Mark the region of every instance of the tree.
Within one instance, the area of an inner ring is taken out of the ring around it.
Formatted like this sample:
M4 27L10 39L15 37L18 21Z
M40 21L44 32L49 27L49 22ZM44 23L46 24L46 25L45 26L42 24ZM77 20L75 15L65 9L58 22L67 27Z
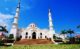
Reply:
M77 28L80 29L80 25L78 25Z
M57 39L56 35L54 33L53 38L53 39Z
M80 25L78 25L77 28L80 28Z
M67 32L66 30L62 30L61 33L64 37L63 40L64 43L66 43L66 40L65 40Z
M5 25L5 28L4 26L0 26L0 36L1 34L0 39L8 37L7 36L7 34L8 32Z
M70 29L66 32L70 34L69 41L69 43L72 43L70 44L75 43L75 38L71 36L73 35L71 34L74 34L74 31Z
M11 33L9 36L9 39L13 39L14 37L13 33L12 35Z
M67 31L66 30L62 30L61 33L62 35L63 33L64 37L65 39L65 35L67 34Z
M7 27L0 26L0 31L7 33L8 33L7 29L5 28Z
M70 29L66 32L70 34L70 36L71 38L73 33L74 35L74 31Z

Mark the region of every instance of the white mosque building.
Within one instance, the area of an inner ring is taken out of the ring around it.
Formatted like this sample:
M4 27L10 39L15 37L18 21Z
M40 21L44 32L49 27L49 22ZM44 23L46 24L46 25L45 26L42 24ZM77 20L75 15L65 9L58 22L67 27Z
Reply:
M21 37L19 36L23 37L20 39L47 39L45 38L49 39L48 38L52 40L53 42L53 35L56 34L54 28L52 21L52 17L50 9L49 10L48 16L49 18L49 29L41 29L34 23L29 24L31 25L27 25L29 26L23 29L18 30L18 21L20 10L20 1L19 1L16 11L16 12L13 23L12 27L10 31L11 32L9 33L14 35L14 38ZM44 23L45 23L45 22L44 21Z

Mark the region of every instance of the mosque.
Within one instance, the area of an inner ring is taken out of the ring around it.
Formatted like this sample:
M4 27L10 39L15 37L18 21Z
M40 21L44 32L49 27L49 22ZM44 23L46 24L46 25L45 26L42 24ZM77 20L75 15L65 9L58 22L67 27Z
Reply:
M10 29L10 34L13 34L14 36L14 38L21 37L21 39L51 39L53 42L53 35L56 34L54 28L54 26L52 20L52 15L50 9L49 9L48 13L49 11L48 15L49 21L48 20L49 24L49 29L41 29L34 23L29 24L28 27L27 27L23 29L18 30L18 21L20 10L20 0L16 9L16 13L14 17L14 19L11 30ZM45 22L44 21L44 23L45 23Z

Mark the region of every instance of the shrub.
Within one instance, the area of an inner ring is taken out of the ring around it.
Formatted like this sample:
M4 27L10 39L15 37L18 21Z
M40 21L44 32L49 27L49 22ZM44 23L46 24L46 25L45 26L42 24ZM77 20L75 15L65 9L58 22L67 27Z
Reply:
M11 39L15 38L14 37L13 33L12 35L11 33L8 38Z
M3 41L1 39L0 41L0 46L4 45L3 44Z

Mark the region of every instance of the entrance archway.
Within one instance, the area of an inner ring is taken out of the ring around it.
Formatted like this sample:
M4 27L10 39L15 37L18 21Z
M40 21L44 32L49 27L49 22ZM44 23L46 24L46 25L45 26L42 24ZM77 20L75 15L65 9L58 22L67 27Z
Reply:
M36 39L36 32L33 32L32 35L32 39Z

